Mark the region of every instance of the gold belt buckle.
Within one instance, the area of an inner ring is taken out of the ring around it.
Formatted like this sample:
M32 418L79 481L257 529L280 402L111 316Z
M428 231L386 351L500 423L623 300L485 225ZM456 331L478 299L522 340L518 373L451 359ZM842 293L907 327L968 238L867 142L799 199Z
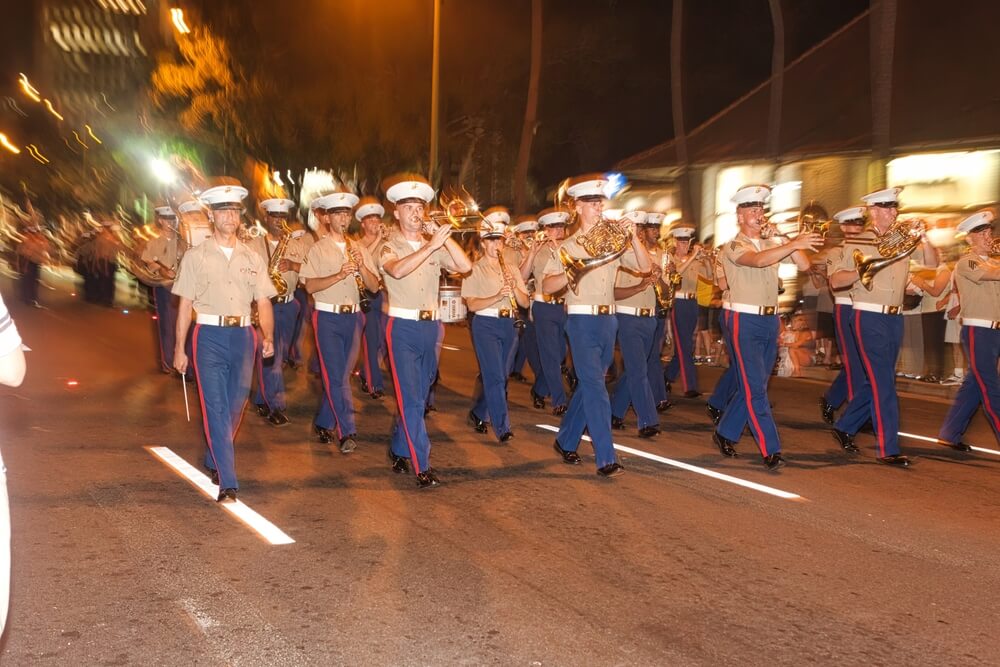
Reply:
M564 305L565 303L565 298L561 297L554 297L552 302L558 305Z
M993 321L990 328L993 329L1000 329L1000 321Z
M598 305L597 308L597 315L606 315L610 314L610 306L606 305Z
M227 327L237 327L241 326L242 322L242 318L239 316L230 316L222 316L222 326Z
M900 310L900 306L887 306L885 310L886 314L894 315L898 314Z
M349 314L354 312L354 308L353 305L345 305L339 305L339 314Z
M773 306L764 306L760 309L762 314L767 316L775 314L776 308Z
M639 315L643 317L648 317L652 314L650 309L648 308L640 308L639 311Z
M419 310L418 319L421 321L430 321L433 317L433 312L429 310Z
M511 317L511 313L510 309L499 309L498 313L499 317L504 318L509 318Z

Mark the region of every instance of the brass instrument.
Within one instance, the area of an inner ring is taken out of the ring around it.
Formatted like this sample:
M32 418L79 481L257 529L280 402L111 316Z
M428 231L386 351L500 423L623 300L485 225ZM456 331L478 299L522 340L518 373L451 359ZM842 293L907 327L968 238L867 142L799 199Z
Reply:
M277 292L277 297L284 297L288 294L289 286L283 277L281 271L278 267L283 258L292 235L292 230L283 219L278 219L282 229L282 235L270 257L268 264L268 274Z
M131 222L127 215L120 210L116 219L120 222L118 234L113 232L118 250L119 264L129 273L143 283L150 286L166 286L172 283L174 279L169 279L160 273L159 266L154 270L150 270L145 261L141 260L142 246L136 241L136 237L142 239L142 235Z
M852 258L860 279L861 284L868 290L872 290L872 282L876 274L887 266L911 254L922 240L923 228L923 220L897 220L884 234L877 236L873 243L880 256L867 256L859 249L855 249L852 254Z
M827 212L824 207L814 201L810 201L806 206L801 209L798 220L799 226L799 234L808 233L815 233L825 238L829 231L831 224L831 220Z
M424 220L424 233L432 234L438 226L445 224L451 225L455 231L478 231L479 223L483 217L477 204L473 201L466 201L458 197L454 197L446 202L442 210L436 210L425 213ZM472 220L472 225L468 224Z
M989 258L995 258L1000 257L1000 237L995 237L991 240L988 252Z
M360 269L362 258L355 245L350 238L345 235L346 249L348 253L355 262L356 266L353 275L358 291L359 297L359 307L363 313L368 313L371 309L371 302Z
M585 258L572 257L563 247L559 248L559 259L564 269L570 289L577 295L579 280L584 274L598 267L609 263L617 259L627 250L632 234L615 221L602 218L590 231L577 237L577 241L590 256Z
M661 278L655 281L653 285L657 301L657 317L661 319L665 318L669 310L674 306L676 291L681 286L683 279L681 274L677 272L675 265L664 251L661 261Z
M515 282L512 278L507 269L506 264L503 258L503 247L499 247L497 254L498 264L501 272L504 278L504 282L510 282L512 291L508 298L512 315L514 319L514 327L519 330L525 328L525 322L521 319L517 302L513 292Z
M538 230L533 236L523 239L513 235L505 239L507 247L517 251L525 250L529 250L537 243L546 241L549 235L543 230Z

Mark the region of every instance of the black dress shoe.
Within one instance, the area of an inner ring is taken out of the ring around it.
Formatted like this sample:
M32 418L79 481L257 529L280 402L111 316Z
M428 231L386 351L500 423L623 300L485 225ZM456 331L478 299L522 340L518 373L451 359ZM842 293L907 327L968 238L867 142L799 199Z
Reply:
M861 453L854 441L854 436L845 432L835 428L831 430L835 439L844 451L844 452L855 455Z
M614 429L621 430L625 428L624 418L620 417L612 416L611 419L611 427Z
M723 455L729 457L736 457L737 455L733 442L723 437L717 431L713 433L713 441L717 446Z
M267 419L273 425L278 427L286 425L289 423L289 419L285 416L283 412L279 410L275 410L270 413Z
M438 478L428 470L417 474L416 477L418 488L431 488L440 485L440 482Z
M385 392L381 389L376 389L371 392L370 393L370 397L373 399L379 399L383 397Z
M391 462L391 468L394 473L399 474L404 474L409 472L409 463L408 459L396 455L389 449L389 458Z
M707 413L714 425L718 425L721 419L722 415L722 410L718 409L711 405L707 405Z
M878 458L876 459L880 463L896 467L909 467L911 463L910 459L904 455L893 455L889 456Z
M216 502L223 503L235 503L237 500L237 489L233 488L221 489Z
M355 439L356 434L351 434L341 438L339 446L341 453L346 454L355 451L357 447L357 443Z
M954 449L958 451L964 452L968 452L972 451L971 445L961 441L960 442L951 444L949 446Z
M665 388L667 393L670 394L672 393L672 383L668 380L665 384Z
M260 404L256 404L255 407L258 415L265 418L269 417L271 411L269 409L266 405Z
M367 382L364 378L359 376L360 385L364 393L370 393L370 390Z
M520 372L514 372L509 375L509 379L516 381L520 383L527 383L528 379Z
M834 418L835 408L826 401L824 397L820 397L821 416L824 422L832 425L834 422Z
M659 434L661 430L656 426L650 425L639 429L638 433L639 437L644 438L650 438L655 436Z
M683 397L691 399L701 397L702 393L695 390L687 390L683 395Z
M625 470L622 465L617 462L612 463L597 469L597 474L601 476L610 478L624 474Z
M552 412L553 416L561 416L565 414L568 408L567 404L553 407Z
M215 485L219 485L219 475L217 470L213 469L209 469L211 482Z
M768 471L775 471L784 466L785 465L785 461L779 452L771 455L764 456L763 459L765 465Z
M582 461L579 455L576 451L569 451L562 448L557 440L554 443L553 447L561 456L564 462L564 463L574 465L578 464Z
M513 432L508 431L499 436L499 443L506 443L514 438Z
M656 408L657 412L664 412L673 406L673 402L668 399L660 401L656 404Z
M530 392L533 403L533 407L537 409L545 409L545 398L539 395L532 389Z
M324 428L314 424L314 431L318 438L320 443L327 444L333 442L334 438L333 432L329 429Z
M487 433L488 429L487 424L476 416L473 411L470 410L467 417L469 424L473 427L476 432L481 433Z

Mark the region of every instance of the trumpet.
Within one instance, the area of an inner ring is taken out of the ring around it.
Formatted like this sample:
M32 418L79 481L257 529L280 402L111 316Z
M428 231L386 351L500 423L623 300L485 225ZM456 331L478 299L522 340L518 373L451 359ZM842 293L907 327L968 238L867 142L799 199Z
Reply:
M445 203L442 210L436 210L425 213L424 220L424 233L433 233L440 225L447 224L452 226L455 231L478 231L479 222L483 217L476 202L472 201L468 202L458 197L454 197ZM471 220L473 224L468 224Z

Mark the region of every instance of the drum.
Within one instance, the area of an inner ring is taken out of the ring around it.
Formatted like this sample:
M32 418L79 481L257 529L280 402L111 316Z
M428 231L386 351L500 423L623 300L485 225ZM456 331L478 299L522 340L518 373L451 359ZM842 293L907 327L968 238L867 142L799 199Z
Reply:
M443 285L439 288L440 306L440 312L441 320L446 323L458 322L466 319L467 313L467 308L461 296L461 286Z
M213 234L213 228L211 223L204 214L191 213L182 216L181 227L182 237L189 248L196 247L206 239Z

